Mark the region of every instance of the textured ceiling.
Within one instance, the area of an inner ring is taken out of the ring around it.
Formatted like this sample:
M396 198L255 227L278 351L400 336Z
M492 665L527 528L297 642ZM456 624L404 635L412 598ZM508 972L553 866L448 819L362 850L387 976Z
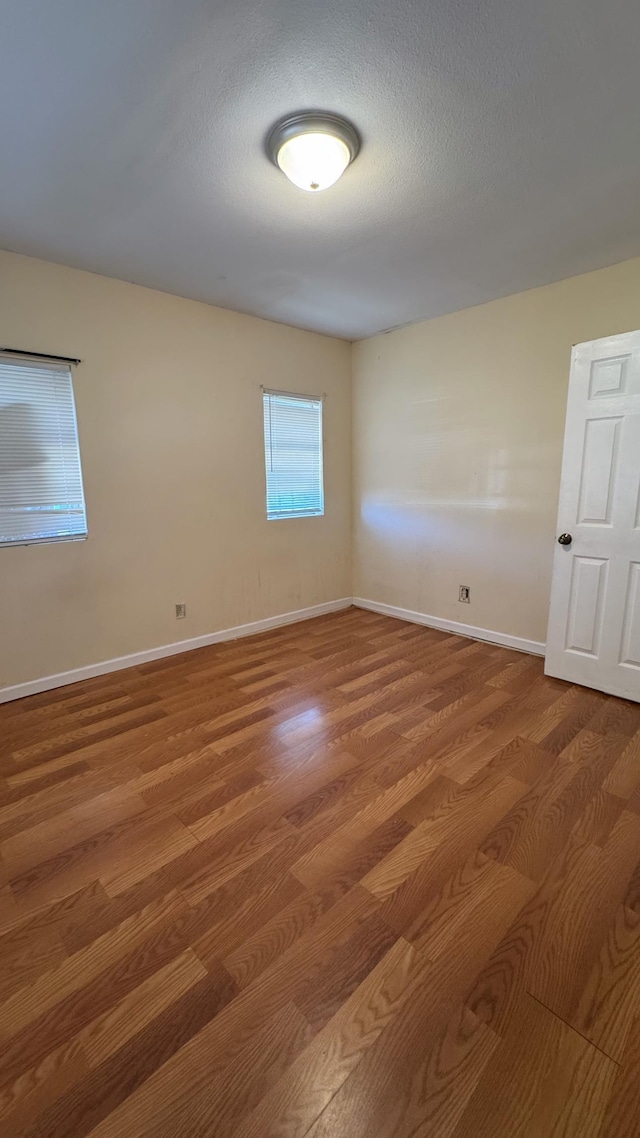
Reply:
M612 263L640 253L640 6L633 0L204 0L24 0L4 5L0 18L0 246L221 305L352 339ZM267 129L282 115L311 107L343 113L360 128L364 148L338 185L316 196L296 190L269 162L262 147Z

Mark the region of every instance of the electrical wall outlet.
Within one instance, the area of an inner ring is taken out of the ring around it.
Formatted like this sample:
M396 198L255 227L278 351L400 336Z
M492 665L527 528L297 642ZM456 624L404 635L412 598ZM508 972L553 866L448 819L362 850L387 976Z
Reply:
M186 603L179 603L175 605L176 619L182 619L186 618Z
M459 585L459 601L463 603L470 603L470 586Z

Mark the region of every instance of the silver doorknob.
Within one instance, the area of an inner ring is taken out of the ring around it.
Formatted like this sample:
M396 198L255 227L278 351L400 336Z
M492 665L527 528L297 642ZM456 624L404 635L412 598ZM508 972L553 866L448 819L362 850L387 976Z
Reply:
M567 533L562 533L558 538L558 543L564 546L569 546L572 542L572 535Z

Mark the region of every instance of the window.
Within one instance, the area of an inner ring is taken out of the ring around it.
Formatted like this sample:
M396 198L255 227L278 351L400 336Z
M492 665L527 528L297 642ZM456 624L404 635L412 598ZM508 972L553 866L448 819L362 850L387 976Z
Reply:
M322 400L293 394L265 391L263 397L266 476L267 519L322 515L324 511L322 425Z
M13 545L73 539L86 536L87 530L71 371L68 365L45 361L26 360L0 356L0 544Z

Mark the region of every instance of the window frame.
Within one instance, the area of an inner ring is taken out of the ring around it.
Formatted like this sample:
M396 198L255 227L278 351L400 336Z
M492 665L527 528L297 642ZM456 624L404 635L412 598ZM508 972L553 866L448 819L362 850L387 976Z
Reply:
M267 521L280 521L325 516L324 461L324 395L316 395L270 388L262 386L261 390L263 409L263 435L265 482L265 509ZM288 510L269 512L269 459L267 447L266 428L266 397L271 397L301 401L318 406L318 461L319 483L319 508L300 510L296 511Z
M0 353L0 371L4 362L27 368L58 371L68 376L71 401L71 421L80 487L84 528L84 532L25 537L8 540L3 539L1 525L0 527L0 549L84 541L88 540L88 521L83 469L78 428L74 378L74 365L80 361L65 360L38 354L31 356L26 353L13 353L6 350Z

